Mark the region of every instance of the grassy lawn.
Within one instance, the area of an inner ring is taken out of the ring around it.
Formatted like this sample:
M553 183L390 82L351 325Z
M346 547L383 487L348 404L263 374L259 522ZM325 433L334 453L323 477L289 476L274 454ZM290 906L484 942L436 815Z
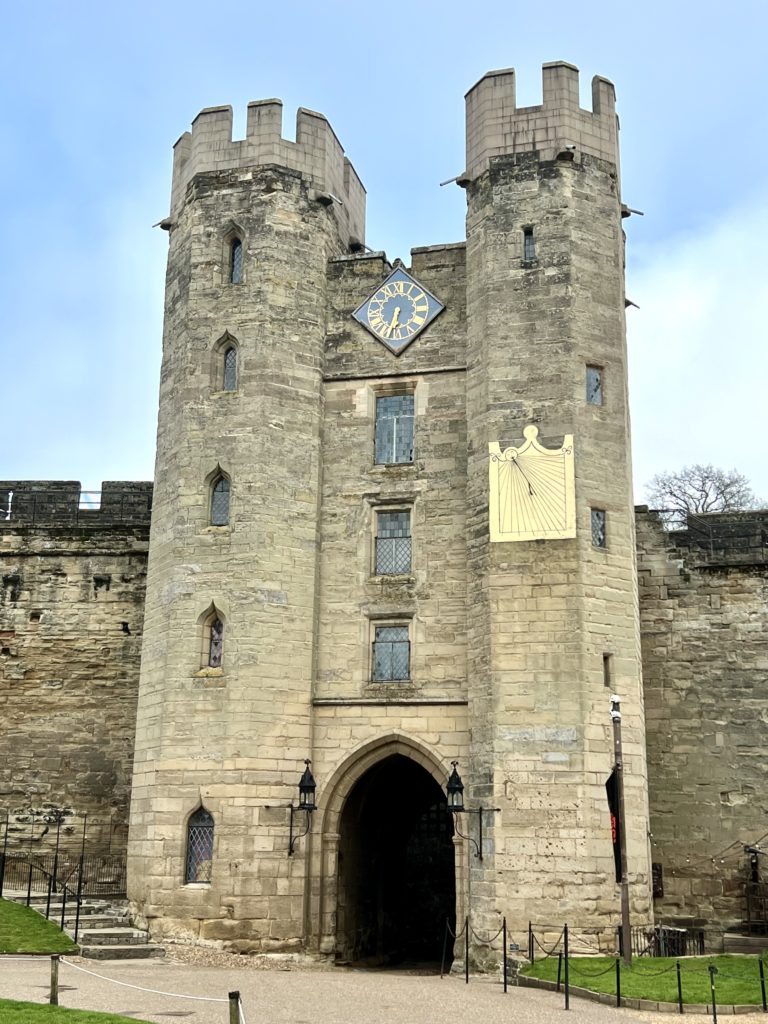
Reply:
M52 922L46 920L34 910L7 900L0 899L0 953L62 953L71 952L77 949L75 943Z
M710 1003L710 983L708 965L713 964L719 969L715 979L717 1004L761 1004L762 1000L759 975L758 958L754 956L718 956L680 959L684 1003ZM635 958L630 969L621 964L621 996L671 1002L677 1002L676 958ZM592 958L572 957L569 961L569 980L571 985L606 993L616 993L615 958L599 957ZM551 957L527 966L521 971L525 975L557 981L558 957ZM768 979L768 964L764 970Z
M142 1024L141 1020L115 1015L69 1009L60 1007L0 999L0 1021L11 1021L15 1024Z

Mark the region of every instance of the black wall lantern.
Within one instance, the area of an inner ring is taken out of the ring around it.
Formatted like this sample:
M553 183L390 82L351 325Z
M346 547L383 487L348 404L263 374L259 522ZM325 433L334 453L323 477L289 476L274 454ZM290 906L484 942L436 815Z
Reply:
M457 835L473 844L476 858L483 861L483 812L487 809L497 813L501 808L488 809L481 807L472 810L464 808L463 796L464 786L457 770L458 761L452 761L452 771L448 779L446 789L448 810L454 815L454 827ZM461 832L457 825L458 820L457 815L462 813L477 814L478 822L479 842L470 836Z
M316 809L315 798L316 784L310 769L311 761L305 758L305 769L299 781L299 806L290 805L290 820L289 857L293 854L297 841L309 833L311 825L311 814ZM306 826L304 831L294 836L294 815L299 812L306 812Z

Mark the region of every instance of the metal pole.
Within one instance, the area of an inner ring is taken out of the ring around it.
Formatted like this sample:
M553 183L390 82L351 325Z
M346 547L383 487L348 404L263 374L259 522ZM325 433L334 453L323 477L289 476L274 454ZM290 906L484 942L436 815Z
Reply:
M465 984L468 984L469 980L469 935L468 916L465 919Z
M2 859L0 863L0 898L2 898L5 872L8 839L9 821L9 811L6 812L5 830L2 855Z
M240 1024L239 1019L239 1009L240 995L239 991L233 991L228 993L229 1003L229 1024Z
M50 986L49 1005L59 1005L58 995L59 955L51 955L51 965Z
M682 991L681 968L680 960L677 960L676 965L678 1000L679 1013L683 1015L683 996Z
M712 1004L712 1014L713 1024L717 1024L717 1010L715 984L715 976L718 972L717 966L710 964L708 968L710 979L710 984Z
M51 895L52 889L53 876L49 874L47 889L46 910L45 915L46 919L49 919L50 915Z
M504 917L502 923L503 953L503 990L506 995L507 992L508 981L507 974L507 932L506 917Z
M632 959L627 856L627 824L625 808L620 698L615 694L611 698L611 715L613 727L615 770L616 774L620 828L621 882L621 920L624 963L630 967Z
M57 826L56 841L53 866L53 891L56 892L56 880L58 868L58 861L60 842L60 834L62 819L61 814L57 814Z
M617 957L615 962L616 972L616 1006L621 1007L621 958Z
M76 913L75 918L74 941L78 942L79 927L81 910L83 881L83 858L81 855L78 871L78 880L76 894Z
M569 955L569 947L568 926L566 923L563 930L564 942L564 979L565 1001L565 1009L570 1010L569 1001L569 963L568 959Z
M762 1002L763 1012L768 1012L768 1004L766 1000L766 990L763 958L761 956L758 961L759 965L760 982L761 986Z
M529 959L532 964L534 961L534 948L533 935L532 924L529 920L528 929L528 937Z

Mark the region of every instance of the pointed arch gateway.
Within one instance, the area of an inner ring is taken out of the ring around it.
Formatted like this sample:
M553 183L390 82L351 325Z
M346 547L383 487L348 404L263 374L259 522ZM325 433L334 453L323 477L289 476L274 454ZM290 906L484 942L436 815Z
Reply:
M457 892L461 892L462 848L454 842L452 822L446 806L445 787L448 771L439 758L421 743L401 734L390 734L362 746L336 769L320 801L322 841L321 863L320 949L345 962L391 963L440 960L446 917L455 927Z

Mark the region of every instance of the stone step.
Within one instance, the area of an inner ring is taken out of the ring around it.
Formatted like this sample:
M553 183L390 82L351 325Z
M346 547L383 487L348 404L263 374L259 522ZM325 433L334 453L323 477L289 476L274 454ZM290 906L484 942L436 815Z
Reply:
M110 928L110 927L121 928L129 926L129 918L125 915L96 915L80 916L79 923L80 933L85 928L91 929ZM64 926L67 931L74 929L76 919L75 914L71 915L67 912L65 919ZM60 924L60 917L54 919L56 924Z
M88 946L101 945L129 945L146 944L148 940L148 932L130 927L118 927L96 928L80 928L78 939L79 944Z
M768 944L768 936L764 935L748 935L736 933L725 933L723 937L723 949L724 953L752 953L759 954L765 949Z
M80 955L85 958L101 960L116 960L161 957L165 955L165 947L149 942L141 944L131 945L80 945Z

